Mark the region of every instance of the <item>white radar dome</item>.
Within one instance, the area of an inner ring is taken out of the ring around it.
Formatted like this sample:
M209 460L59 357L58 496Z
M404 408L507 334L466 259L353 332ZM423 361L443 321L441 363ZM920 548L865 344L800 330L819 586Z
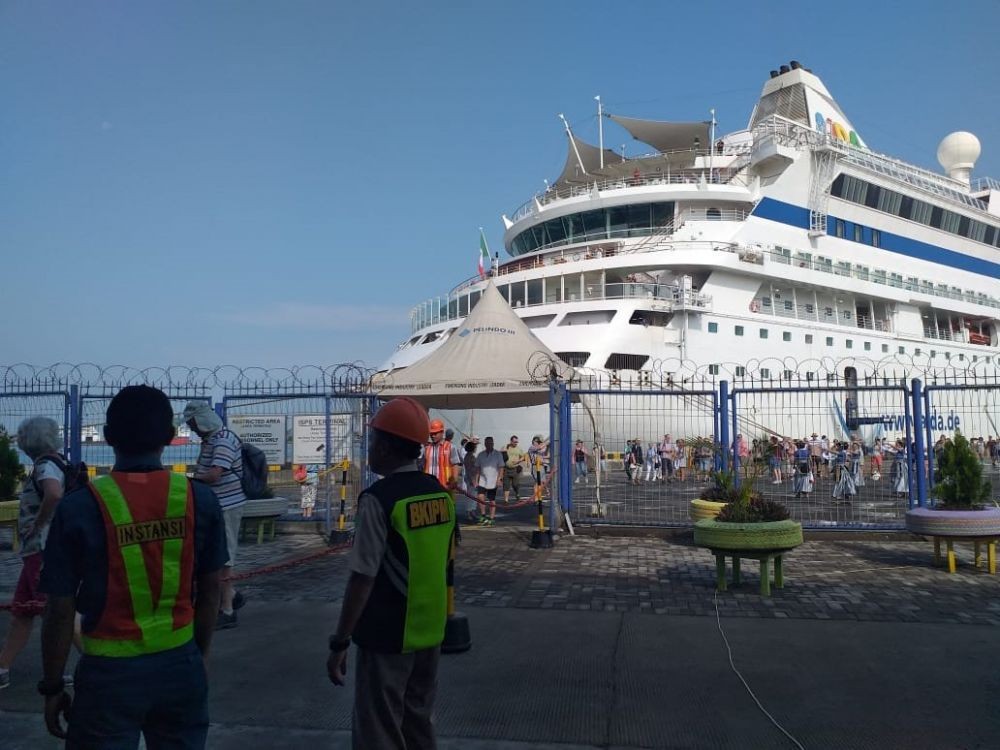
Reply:
M937 150L937 159L950 177L968 183L975 163L981 153L981 146L979 140L974 134L959 130L948 135L941 141Z

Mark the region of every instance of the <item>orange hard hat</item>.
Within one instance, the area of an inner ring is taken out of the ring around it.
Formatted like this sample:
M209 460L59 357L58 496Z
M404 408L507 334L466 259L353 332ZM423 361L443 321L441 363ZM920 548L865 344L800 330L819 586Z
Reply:
M370 422L370 426L382 431L422 445L429 440L428 422L428 415L424 407L414 399L407 397L398 397L391 400L379 409Z
M443 432L445 428L443 421L439 419L434 419L436 420L431 421L429 427L429 432L432 434L439 432Z

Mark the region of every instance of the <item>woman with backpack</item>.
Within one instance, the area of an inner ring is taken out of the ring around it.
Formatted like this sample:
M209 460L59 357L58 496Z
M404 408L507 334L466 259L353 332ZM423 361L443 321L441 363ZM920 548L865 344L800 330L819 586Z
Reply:
M0 689L10 686L10 668L30 637L35 617L42 614L45 606L45 596L38 589L44 549L49 525L58 503L64 494L69 466L58 452L62 446L58 424L52 419L41 416L29 418L21 423L17 431L17 445L33 462L32 468L21 489L19 500L18 533L22 566L11 605L12 616L6 640L0 654Z

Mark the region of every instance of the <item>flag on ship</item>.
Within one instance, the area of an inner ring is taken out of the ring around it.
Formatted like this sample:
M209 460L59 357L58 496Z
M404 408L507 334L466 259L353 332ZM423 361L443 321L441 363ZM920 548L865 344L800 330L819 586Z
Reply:
M480 242L478 260L478 271L481 279L485 279L487 276L487 270L486 270L490 263L490 255L485 235L482 228L480 228Z

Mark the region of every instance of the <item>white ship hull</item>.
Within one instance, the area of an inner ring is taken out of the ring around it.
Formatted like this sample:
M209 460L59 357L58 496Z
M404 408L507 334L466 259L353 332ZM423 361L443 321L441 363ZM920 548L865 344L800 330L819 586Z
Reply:
M627 390L671 383L681 390L710 387L718 380L772 387L843 385L855 376L860 386L907 382L914 377L996 377L1000 356L1000 185L989 179L970 186L966 169L941 176L868 150L816 76L796 68L769 80L747 130L721 137L709 151L668 151L596 168L596 149L573 139L565 171L551 190L532 199L505 221L505 247L515 257L494 270L496 286L542 342L570 364ZM574 406L574 429L597 430L603 444L614 447L635 436L647 441L662 435L711 436L716 428L708 399L688 403L683 412L662 398L604 396L592 416ZM473 306L484 283L475 278L413 310L410 337L383 363L382 370L404 369L437 348ZM809 409L782 409L764 404L737 426L759 437L771 433L801 438L815 432L847 437L843 393L797 396ZM457 412L444 415L462 433L490 434L504 443L511 434L550 432L547 408L522 410ZM863 438L902 435L906 420L899 395L883 392L878 398L862 396L864 416L884 419L861 429ZM934 415L933 431L948 432L958 426L971 436L997 434L997 404L984 403L978 408ZM646 123L644 133L664 123Z

